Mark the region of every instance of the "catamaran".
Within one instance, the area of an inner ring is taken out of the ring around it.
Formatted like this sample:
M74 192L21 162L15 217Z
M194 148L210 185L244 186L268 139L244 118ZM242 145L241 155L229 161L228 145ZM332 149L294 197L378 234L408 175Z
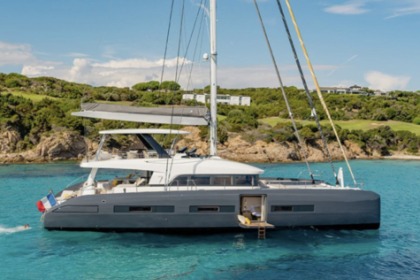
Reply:
M96 156L82 161L81 167L91 169L87 180L64 189L53 197L47 197L39 205L43 213L43 226L49 230L141 231L187 232L244 230L255 229L264 237L266 229L276 229L301 227L367 229L378 229L380 225L380 196L376 193L355 187L346 187L340 174L336 176L336 184L330 184L321 180L289 178L264 178L264 170L254 166L217 157L217 110L216 103L217 91L216 70L217 54L215 41L216 31L216 0L210 0L210 34L211 98L210 115L205 107L144 108L92 103L83 104L80 112L72 113L76 116L126 121L184 125L210 125L210 155L201 157L186 149L166 151L152 135L166 134L181 135L189 132L172 129L125 129L100 131L102 136ZM132 135L140 145L121 154L111 154L103 151L103 145L110 136L123 134ZM98 174L102 171L108 174L111 170L127 171L128 176L124 176L102 179Z

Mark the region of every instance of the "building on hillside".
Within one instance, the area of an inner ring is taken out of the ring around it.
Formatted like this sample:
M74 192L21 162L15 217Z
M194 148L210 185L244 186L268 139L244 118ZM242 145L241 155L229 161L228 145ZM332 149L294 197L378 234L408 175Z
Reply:
M375 90L373 94L376 96L386 96L389 94L386 92L384 92L380 90Z
M332 93L341 94L346 93L346 92L345 88L337 87L320 87L321 92L324 93Z
M217 103L222 104L233 105L246 106L250 106L251 100L252 99L248 96L240 96L222 95L218 94L217 97ZM191 93L187 94L183 94L182 99L185 100L195 100L198 102L204 103L205 104L209 102L210 96L209 94L200 94Z
M182 96L182 100L194 100L201 103L205 104L209 101L205 99L208 99L209 97L204 94L200 94L190 93L188 94L183 94Z
M354 85L348 88L349 92L349 93L354 94L363 94L366 92L362 91L362 87L357 85Z
M326 93L345 94L356 94L369 95L367 92L363 91L362 87L357 85L352 85L354 86L346 87L321 87L320 89L322 93Z

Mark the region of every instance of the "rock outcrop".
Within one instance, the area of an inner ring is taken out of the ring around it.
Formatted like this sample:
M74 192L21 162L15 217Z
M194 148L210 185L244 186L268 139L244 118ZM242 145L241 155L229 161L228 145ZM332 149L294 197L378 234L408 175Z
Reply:
M16 163L39 162L45 162L63 160L72 160L81 159L86 152L88 147L88 145L82 136L75 132L63 131L65 132L57 132L50 135L41 137L38 145L34 148L30 150L22 152L15 152L13 148L15 137L10 137L11 141L6 141L2 138L2 147L0 155L0 163ZM11 135L6 133L0 135Z
M224 144L218 146L218 155L224 158L242 162L286 162L303 161L305 156L296 143L288 142L277 143L273 142L268 143L259 140L254 143L250 143L242 139L240 135L232 133ZM178 148L185 146L197 148L197 154L206 154L208 150L208 145L207 141L202 141L198 129L194 127L189 127L183 130L187 130L191 133L177 143ZM324 147L320 139L311 144L306 144L306 154L308 161L315 162L326 161L328 157L322 147ZM346 155L349 159L364 158L370 158L357 144L347 141L343 145ZM338 143L330 143L328 146L332 160L342 160L343 156L339 147Z
M22 152L16 152L16 147L21 139L18 132L13 130L9 131L0 131L0 163L15 163L46 162L64 160L79 160L84 157L87 153L91 155L96 152L98 144L86 139L75 132L63 131L57 131L41 138L37 146L30 150ZM295 142L272 142L268 143L259 140L254 143L250 143L246 141L238 134L231 133L226 142L218 146L218 155L224 158L242 162L285 162L304 161L304 156L301 150ZM190 132L190 134L183 137L177 144L177 148L187 147L197 149L197 154L204 155L208 153L209 142L201 140L200 131L197 127L187 127L182 129ZM306 155L309 162L317 162L329 160L323 149L323 145L320 139L306 145ZM377 153L367 153L356 144L352 142L346 141L343 145L348 159L383 158ZM343 156L337 142L328 144L328 146L332 160L342 160Z
M0 131L0 153L7 153L14 152L16 148L18 143L21 139L20 135L16 130L12 130L6 129L4 131Z

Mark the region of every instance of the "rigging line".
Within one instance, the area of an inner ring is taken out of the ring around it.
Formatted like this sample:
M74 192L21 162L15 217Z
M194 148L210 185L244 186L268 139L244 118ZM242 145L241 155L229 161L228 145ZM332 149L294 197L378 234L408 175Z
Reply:
M197 54L198 46L201 41L199 40L203 37L201 35L202 31L202 27L204 16L204 12L201 17L200 23L198 28L196 29L198 30L197 35L196 42L194 48L192 57L194 62L196 58L199 61L197 58ZM188 77L186 90L188 90L190 88L192 81L191 82L192 72L194 67L194 63L190 66Z
M82 118L82 127L83 131L82 132L84 140L85 144L86 142L86 138L88 138L88 129L86 123L86 118ZM85 156L86 160L89 161L89 150L88 145L86 145ZM81 111L83 101L81 101L80 108Z
M166 58L168 46L169 38L172 22L172 18L174 7L174 1L176 0L172 0L171 6L170 13L168 28L167 33L165 46L164 57L162 67L161 78L159 88L161 87L163 80ZM174 105L172 105L171 119L170 124L170 129L172 129L173 121L173 119ZM169 173L168 172L169 160L168 158L166 161L166 170L165 174ZM178 47L177 63L177 67L178 69L179 50L179 46ZM166 187L168 183L167 180L169 178L165 178L165 185ZM182 30L182 20L183 16L181 16L181 25L180 29ZM176 79L176 72L175 74L175 81ZM184 6L183 5L182 12L184 8ZM180 38L179 40L179 44L180 44Z
M178 77L179 59L180 51L182 38L182 34L184 18L185 2L185 0L182 1L181 16L180 21L179 36L178 43L177 58L175 76L175 81L178 81Z
M167 33L165 47L163 60L161 73L161 77L159 87L160 88L163 81L166 58L168 46L170 32L171 28L173 11L174 3L175 0L172 0L170 12L168 28Z
M172 134L173 126L174 126L173 122L174 116L175 102L172 102L171 109L171 115L169 127L169 132L164 138L164 143L165 141L165 140L169 139L170 135ZM166 176L165 181L165 189L168 185L168 183L170 175L169 163L169 162L171 158L171 166L170 168L172 168L173 159L174 158L169 155L171 157L166 159L166 165L165 172ZM174 95L173 91L172 93L172 97ZM177 134L175 139L179 136ZM181 118L182 120L182 116L181 114Z
M168 139L170 134L171 134L173 126L173 122L174 108L176 106L172 105L171 108L171 116L169 130L169 134L167 134L164 138L165 140ZM169 166L169 162L170 158L167 158L166 160L165 175L166 173L165 184L165 189L168 185L169 176L168 174ZM173 162L173 156L172 158L170 154L169 156L170 156L172 160Z
M166 191L169 183L169 181L174 161L174 159L175 153L172 157L170 152L168 158L166 158L165 177L165 189ZM172 133L173 128L174 124L173 125L174 114L175 104L172 104L171 109L171 116L169 130L170 130L168 134L164 137L164 140L167 140ZM172 142L170 151L172 152L174 150L172 149L175 145L174 144L176 143L178 138L179 138L180 134L177 133L174 138ZM180 120L182 120L183 116L183 112L181 112Z
M185 66L186 59L189 49L190 45L194 35L194 33L196 29L196 25L201 11L201 7L199 6L197 10L196 16L194 21L191 33L187 44L186 49L184 54L179 72L178 78L175 82L179 82L180 77L183 69L184 64Z
M294 44L285 16L280 0L276 0L281 14L285 29L288 36L289 42L294 55L294 56L301 78L310 107L311 107L312 113L316 122L318 130L320 133L321 138L323 142L324 148L325 153L327 154L328 160L331 166L334 176L337 181L337 176L330 152L327 143L327 141L323 132L322 129L319 118L316 112L315 106L306 81Z
M207 0L202 0L202 1L199 7L202 11L201 18L199 25L197 34L196 43L194 47L193 56L193 60L196 59L197 55L197 50L199 49L203 49L201 44L200 48L198 46L200 42L202 44L202 37L203 39L202 33L203 27L203 23L205 19L205 13L202 7L207 4ZM194 64L192 64L188 75L187 88L186 87L187 91L190 87L192 83L191 81L192 73L194 66ZM199 58L198 61L200 61Z
M356 180L343 147L335 126L328 109L321 93L319 84L317 79L311 62L309 58L308 53L304 44L301 33L296 21L293 11L289 2L289 0L286 0L286 3L295 28L297 34L305 57L312 77L314 83L316 88L317 94L319 98L324 110L328 117L331 126L333 130L340 148L352 178L355 187L357 184Z
M166 168L165 172L166 176L165 181L165 187L167 187L168 186L174 161L175 153L173 156L169 155L171 157L166 159ZM175 106L173 104L171 113L170 132L171 132L173 128L173 120L174 110ZM173 143L170 147L174 147L177 140L180 135L178 132L177 133L174 139L173 138ZM182 120L183 116L183 110L181 113L180 120ZM167 134L170 135L171 133Z
M165 172L166 176L165 181L165 191L168 185L171 172L173 164L174 157L172 157L169 153L169 158L166 159L166 163ZM164 138L164 140L167 140L170 136L172 134L173 126L174 126L173 122L174 116L175 102L172 102L171 111L171 115L169 127L169 132ZM179 134L176 134L174 141L178 138ZM183 113L182 115L181 113L181 121L182 119ZM170 168L169 165L169 160L170 162ZM171 94L174 95L174 93Z
M258 5L256 0L254 0L254 2L259 19L262 27L266 42L270 52L271 58L275 68L278 80L280 84L281 91L291 120L298 141L298 145L303 154L308 171L312 180L313 181L314 181L314 177L313 172L312 172L308 162L306 149L304 148L303 143L300 137L293 115L292 110L288 101L288 99L284 89L284 87L280 74L271 46L261 15Z
M199 6L193 26L192 30L186 49L185 54L182 61L180 70L178 72L179 62L179 56L182 37L182 33L184 16L185 4L185 0L182 3L181 21L179 33L178 49L177 60L176 66L175 81L178 82L182 71L189 48L191 42L193 37L197 21L201 8L201 6ZM169 158L167 159L166 164L166 170L165 187L166 185L167 187L170 176L170 170L172 169L173 161L173 156L171 159L170 168L169 165ZM174 104L172 104L171 120L170 125L170 130L172 130L173 122L173 118ZM179 135L176 135L174 141L177 139Z
M203 10L202 20L201 18L200 25L199 32L198 32L196 44L193 57L195 57L197 49L198 48L203 51L203 38L202 33L207 30L207 38L211 37L210 36L210 23L209 25L210 12L207 8L208 4L209 6L208 0L202 0L202 2L199 7ZM192 66L190 70L189 79L187 85L188 89L190 85L191 87L191 78ZM205 89L203 86L202 93L205 94ZM207 28L203 28L203 23L205 23ZM198 103L196 99L194 99L195 103L193 104L197 105L197 103ZM200 47L198 47L198 46L200 42Z

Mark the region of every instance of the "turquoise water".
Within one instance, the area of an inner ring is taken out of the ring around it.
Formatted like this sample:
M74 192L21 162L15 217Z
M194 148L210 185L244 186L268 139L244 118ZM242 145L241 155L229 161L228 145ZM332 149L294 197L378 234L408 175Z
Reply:
M51 189L56 192L73 180L85 174L76 164L45 164L0 166L0 279L224 279L307 279L311 278L322 279L420 279L420 161L353 161L352 166L359 182L364 182L364 188L378 192L382 198L382 225L379 231L343 231L288 230L268 233L266 240L257 240L257 232L202 235L168 235L144 233L51 232L43 230L35 203ZM298 176L305 166L301 164L268 164L259 166L266 169L266 176ZM318 173L328 173L329 164L316 164L313 169ZM30 230L23 230L23 224L30 224Z

